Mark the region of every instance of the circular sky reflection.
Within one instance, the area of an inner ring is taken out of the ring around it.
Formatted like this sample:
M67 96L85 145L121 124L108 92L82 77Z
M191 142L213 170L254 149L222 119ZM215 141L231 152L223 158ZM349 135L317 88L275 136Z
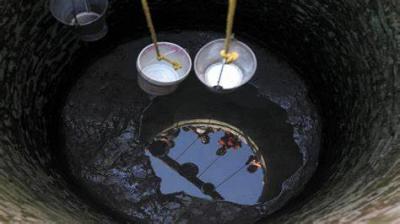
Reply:
M182 122L162 132L156 136L151 144L146 147L146 153L149 157L153 168L157 176L161 178L161 191L164 195L183 191L188 194L195 197L212 200L223 200L244 205L252 205L262 202L261 199L265 186L265 179L266 173L264 160L258 152L258 149L249 137L244 135L241 131L224 123L208 121L202 123L196 122Z

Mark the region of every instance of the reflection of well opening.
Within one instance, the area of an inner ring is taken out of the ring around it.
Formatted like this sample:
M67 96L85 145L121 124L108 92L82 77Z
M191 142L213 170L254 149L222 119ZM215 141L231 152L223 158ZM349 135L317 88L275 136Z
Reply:
M209 119L197 119L178 122L158 134L153 141L147 148L150 152L149 155L157 175L163 179L171 179L171 177L160 171L160 164L155 161L156 158L164 162L165 166L161 169L166 169L170 168L178 173L182 166L188 164L192 164L198 167L195 176L187 175L184 173L180 175L203 191L203 193L216 200L225 200L240 204L254 204L263 202L266 189L263 182L268 181L265 161L264 156L253 140L239 129L227 123ZM165 145L167 151L169 152L156 155L152 151L152 144L161 139L170 143ZM250 155L244 154L228 161L224 160L224 156L229 157L229 152L219 156L218 151L224 147L228 148L225 150L234 154L247 149L251 151ZM216 170L224 170L218 183L204 182L202 179ZM241 187L240 191L222 194L218 191L226 191L226 188L233 188L229 186L240 184L241 183L247 183ZM256 173L260 177L259 181L253 178L246 178L246 167L248 172L252 174ZM259 190L259 196L250 201L248 193L244 194L242 192L250 192L254 195L256 190ZM202 137L206 137L213 142L203 142L198 148L194 143L198 142ZM232 171L226 170L228 168L223 165L228 163L239 163ZM182 134L187 134L189 131L194 133L194 140L187 137L182 138ZM236 139L237 145L226 146L224 140L229 141ZM162 193L175 193L168 189L163 191L163 188L167 188L162 180L161 187ZM200 164L204 158L213 155L215 156L200 167ZM205 185L212 185L215 189L208 192L203 190ZM207 153L198 156L193 150L206 150L207 147ZM197 159L187 161L186 163L181 160L182 156L197 158ZM214 138L221 132L225 134L217 142ZM189 138L190 140L183 146L175 141L185 141ZM194 196L200 195L197 192L191 193L190 190L185 192ZM237 179L238 183L233 182L229 183L230 179ZM227 196L234 199L223 197L224 194L228 194ZM247 196L237 197L240 193ZM253 187L262 184L259 189ZM178 181L173 181L175 186L180 184L174 183ZM177 154L173 151L180 150ZM215 148L215 152L211 149Z
M163 132L167 130L175 127L192 126L203 126L205 125L210 127L217 128L231 132L236 135L240 136L242 138L246 141L246 144L250 145L250 147L256 154L259 153L259 149L255 142L238 128L227 123L215 120L207 119L197 119L193 120L190 120L177 122L177 123L162 131L160 132ZM266 161L262 160L263 165L265 168L265 162Z

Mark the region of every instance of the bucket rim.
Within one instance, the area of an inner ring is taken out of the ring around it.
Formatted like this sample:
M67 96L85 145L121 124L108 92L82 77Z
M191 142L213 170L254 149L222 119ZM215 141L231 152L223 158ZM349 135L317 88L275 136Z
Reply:
M154 46L154 43L152 43L143 48L139 54L136 61L136 65L139 75L147 81L153 84L160 86L169 86L178 84L184 80L190 73L192 69L192 61L191 57L187 51L186 50L186 49L174 43L168 42L162 41L164 42L157 42L158 45L167 45L176 47L180 49L188 59L189 63L189 65L187 71L178 79L174 81L166 82L162 82L151 78L142 72L143 67L140 64L140 59L141 57L147 49Z

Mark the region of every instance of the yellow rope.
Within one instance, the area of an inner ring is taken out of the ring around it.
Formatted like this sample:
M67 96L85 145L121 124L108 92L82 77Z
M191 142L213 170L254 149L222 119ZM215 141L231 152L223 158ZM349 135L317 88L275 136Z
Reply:
M154 27L151 15L149 6L147 0L141 0L142 5L144 14L145 14L146 20L147 25L150 33L151 34L151 38L156 50L156 55L158 60L163 60L171 64L175 70L178 70L182 68L182 65L178 62L171 60L162 55L161 55L158 44L156 32Z
M230 52L230 47L233 36L232 34L234 19L237 4L237 0L229 0L226 30L226 36L225 41L224 48L220 53L221 57L223 57L228 64L238 59L239 55L237 52Z

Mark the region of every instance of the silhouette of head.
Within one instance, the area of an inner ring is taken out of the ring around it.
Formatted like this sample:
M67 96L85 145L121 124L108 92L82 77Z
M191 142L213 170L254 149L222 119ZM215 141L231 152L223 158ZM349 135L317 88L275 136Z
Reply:
M202 135L201 134L200 139L203 144L208 144L210 140L209 136L207 135Z
M158 157L165 155L167 149L167 145L164 141L156 140L158 141L153 141L148 147L148 149L153 156Z
M247 167L247 171L250 173L254 173L258 170L258 166L254 165L250 165Z

